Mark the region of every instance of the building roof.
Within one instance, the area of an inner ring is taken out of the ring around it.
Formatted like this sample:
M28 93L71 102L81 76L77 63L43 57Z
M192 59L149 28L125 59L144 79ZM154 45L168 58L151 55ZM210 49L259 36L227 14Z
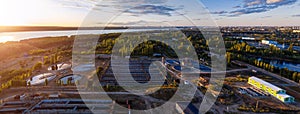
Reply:
M253 77L248 78L254 80L272 89L273 90L277 91L284 90L270 83L256 77L252 76Z
M287 94L276 94L279 96L285 99L285 98L289 98L292 97L293 99L293 97Z

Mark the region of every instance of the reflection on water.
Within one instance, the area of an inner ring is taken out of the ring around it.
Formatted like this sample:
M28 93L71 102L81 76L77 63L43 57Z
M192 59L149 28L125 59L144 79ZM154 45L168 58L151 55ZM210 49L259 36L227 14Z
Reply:
M289 62L281 61L272 60L271 62L270 60L270 64L276 67L281 68L287 68L292 71L295 71L300 72L300 65L298 64L294 64Z
M300 64L295 63L291 62L284 61L274 60L266 60L259 58L257 59L260 61L270 62L269 63L269 64L274 66L275 67L280 68L278 69L286 68L292 71L295 71L300 72Z
M13 41L14 39L14 37L12 36L0 36L0 43L4 43L8 41Z

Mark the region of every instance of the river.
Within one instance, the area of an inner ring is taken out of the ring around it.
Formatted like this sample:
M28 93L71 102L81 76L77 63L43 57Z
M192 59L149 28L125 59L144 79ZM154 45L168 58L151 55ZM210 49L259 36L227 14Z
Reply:
M300 72L300 64L295 63L291 62L276 60L270 60L259 58L257 59L260 61L268 62L270 65L274 65L273 66L281 69L282 68L286 68L292 71L295 71Z

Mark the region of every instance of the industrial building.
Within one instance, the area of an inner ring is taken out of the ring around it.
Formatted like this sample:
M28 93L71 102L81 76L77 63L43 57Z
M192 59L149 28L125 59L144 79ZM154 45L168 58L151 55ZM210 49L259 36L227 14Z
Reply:
M287 94L286 95L286 91L270 83L256 77L253 76L249 78L248 81L249 84L259 89L264 91L265 92L266 92L271 95L283 102L287 103L294 102L294 97L291 96Z

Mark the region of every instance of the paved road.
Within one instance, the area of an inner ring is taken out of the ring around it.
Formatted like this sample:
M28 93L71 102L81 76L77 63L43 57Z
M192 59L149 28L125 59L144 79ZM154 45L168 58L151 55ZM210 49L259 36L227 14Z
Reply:
M300 86L300 84L288 79L281 76L277 74L273 73L272 73L261 68L256 67L252 65L239 61L237 61L235 62L241 63L245 65L249 68L263 73L267 75L271 76L287 83L291 86Z

